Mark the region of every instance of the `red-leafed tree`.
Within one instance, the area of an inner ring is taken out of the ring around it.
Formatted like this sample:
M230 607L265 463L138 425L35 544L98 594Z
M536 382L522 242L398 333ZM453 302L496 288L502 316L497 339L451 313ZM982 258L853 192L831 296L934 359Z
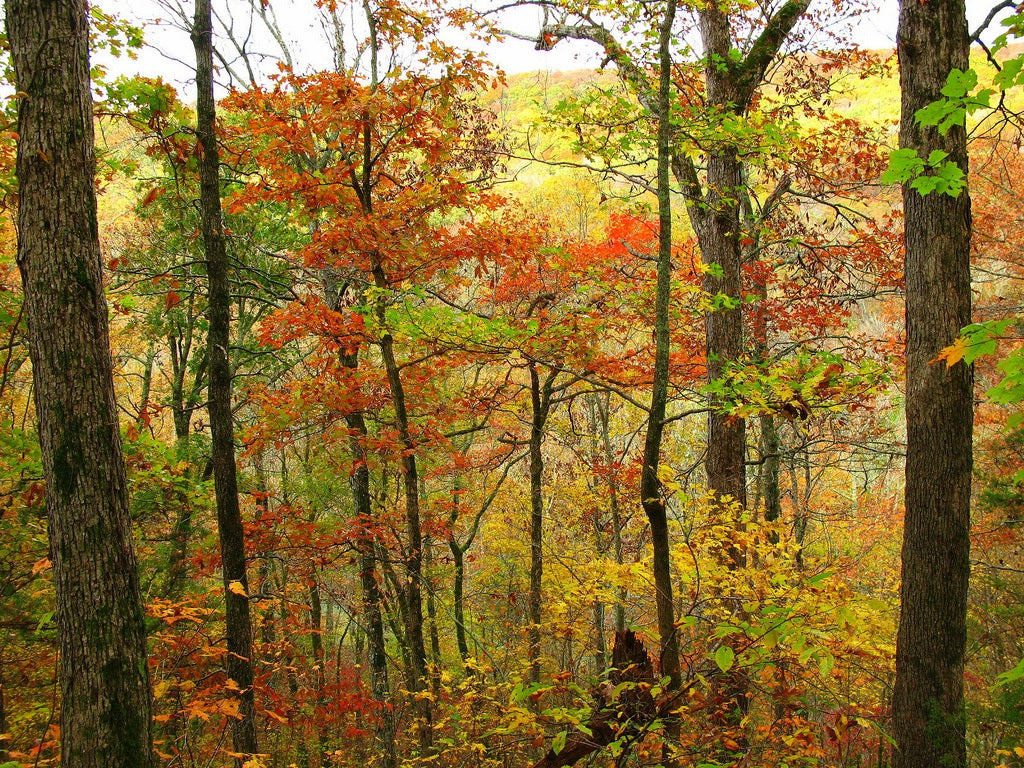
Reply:
M417 730L422 747L430 747L432 736L423 612L423 503L420 453L425 440L416 393L408 384L427 375L397 349L395 325L405 303L417 300L406 293L407 286L426 285L456 257L446 246L447 230L442 221L465 209L489 204L479 187L497 165L487 114L474 106L468 92L488 81L483 64L472 56L457 56L440 44L422 42L429 63L410 69L382 67L381 59L409 38L424 40L431 22L405 13L403 6L366 7L368 70L305 76L282 75L274 88L233 95L230 107L247 114L247 139L260 148L253 161L258 180L235 198L233 206L257 205L268 199L288 206L311 236L296 258L319 278L319 287L304 300L307 332L319 324L315 312L339 318L317 334L321 343L334 350L335 360L322 362L359 388L368 371L360 350L376 349L387 393L387 437L375 449L400 466L405 522L402 577L393 582L401 609L410 664L409 681L418 714ZM351 436L355 512L367 525L362 568L368 607L379 603L370 551L374 545L368 494L370 438L365 412L356 399L344 415ZM379 675L383 662L382 637L376 637L377 669ZM445 70L440 76L427 74L431 66Z

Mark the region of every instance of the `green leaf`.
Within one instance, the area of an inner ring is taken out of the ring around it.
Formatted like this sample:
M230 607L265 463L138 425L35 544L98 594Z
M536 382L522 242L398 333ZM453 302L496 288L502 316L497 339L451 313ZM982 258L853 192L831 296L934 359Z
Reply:
M562 731L555 736L552 741L551 750L556 756L561 752L565 745L567 735L567 731Z
M1002 90L1007 90L1020 83L1019 78L1024 67L1024 58L1018 57L1010 60L1003 63L1002 68L993 78L993 83Z
M1012 669L999 675L998 674L996 686L1002 686L1020 679L1024 678L1024 658Z
M806 580L806 584L809 586L816 586L821 584L833 576L833 572L829 571L824 571Z
M956 122L958 117L962 117L966 112L961 102L942 99L931 103L915 112L915 118L920 125L931 126L940 126L940 132L945 133L950 125Z
M835 662L834 656L826 651L821 654L819 661L819 671L822 677L827 677L833 669Z
M904 183L921 174L925 167L924 160L920 158L914 149L905 148L892 151L889 160L889 167L882 175L881 180L883 184Z
M947 77L946 83L940 92L949 98L961 98L967 95L978 83L978 75L973 69L969 69L964 72L954 67Z
M734 664L735 656L734 650L729 645L721 645L715 653L715 662L722 672L728 672Z

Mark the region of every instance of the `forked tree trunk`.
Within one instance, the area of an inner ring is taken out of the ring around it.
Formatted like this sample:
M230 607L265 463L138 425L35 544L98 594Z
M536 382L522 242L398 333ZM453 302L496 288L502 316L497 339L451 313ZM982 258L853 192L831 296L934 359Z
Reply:
M427 692L428 682L422 594L423 570L423 544L416 444L412 436L401 373L394 350L394 340L390 333L384 332L379 343L395 414L395 422L401 447L401 471L406 517L407 549L405 559L405 583L402 589L405 604L404 619L409 650L411 690L418 719L417 727L419 744L424 749L429 749L433 741L433 709ZM376 287L381 288L389 287L380 263L374 265L373 273ZM383 324L383 306L378 307L379 318Z
M954 768L967 765L963 687L968 582L973 410L971 368L961 363L952 367L932 362L971 320L970 250L971 222L970 199L965 189L957 198L938 193L923 195L904 185L907 391L906 399L907 441L904 541L902 551L901 617L898 629L893 714L897 768ZM922 158L940 149L967 174L966 130L960 124L943 134L915 122L915 111L938 99L951 68L968 69L969 42L964 0L904 0L901 9L898 38L902 99L900 147L916 149Z
M253 684L252 636L244 536L238 497L232 409L232 378L229 355L231 301L226 247L222 221L219 178L219 154L215 130L216 116L213 87L211 0L197 0L192 38L196 54L197 116L197 136L200 148L200 204L201 226L208 276L208 364L209 370L208 407L212 438L212 460L226 609L225 622L227 653L225 664L226 676L237 685L238 717L231 720L234 752L248 757L258 753ZM241 765L243 758L236 758L236 764Z
M532 683L539 683L541 674L540 654L541 650L542 594L543 570L543 481L544 463L542 449L545 428L550 411L553 386L558 370L550 370L542 382L534 363L529 368L531 384L531 426L529 444L529 466L531 507L530 544L531 556L529 602L528 657L530 668L529 678Z
M62 765L68 768L135 768L152 765L150 699L143 610L131 534L127 486L113 386L106 303L103 288L94 181L95 169L93 118L89 73L87 8L85 0L11 0L6 3L6 23L18 94L18 142L16 168L19 185L17 262L21 272L46 494L50 555L53 564L60 667Z

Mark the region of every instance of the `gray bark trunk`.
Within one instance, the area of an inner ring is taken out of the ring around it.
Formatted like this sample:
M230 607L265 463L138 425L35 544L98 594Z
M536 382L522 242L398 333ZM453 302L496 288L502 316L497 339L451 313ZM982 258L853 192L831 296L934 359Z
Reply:
M142 603L131 534L127 486L114 393L94 191L95 157L88 52L88 18L85 0L50 1L12 0L6 3L6 23L19 95L17 173L19 185L17 262L21 272L44 473L60 658L62 764L68 768L135 768L152 765L149 679Z
M941 349L953 342L971 320L970 251L971 222L970 199L965 189L957 198L935 193L924 196L904 185L906 282L907 442L904 542L902 552L901 618L898 629L893 714L897 768L955 767L967 765L963 684L968 580L973 411L971 367L961 364L951 367L933 362ZM936 0L926 3L902 2L898 36L902 99L901 147L916 149L924 158L938 148L967 172L966 131L957 125L943 135L933 128L917 125L915 112L938 98L951 68L968 68L968 34L964 0Z

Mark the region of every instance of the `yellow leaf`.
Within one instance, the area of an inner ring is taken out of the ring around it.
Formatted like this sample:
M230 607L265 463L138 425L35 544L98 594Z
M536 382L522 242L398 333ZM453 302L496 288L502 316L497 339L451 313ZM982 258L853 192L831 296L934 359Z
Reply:
M238 579L230 582L228 586L228 590L233 593L239 595L243 597L248 597L248 596L242 583Z
M942 349L939 354L936 360L945 360L948 369L957 363L962 361L970 342L966 338L960 337L953 344Z
M1013 751L1016 756L1024 758L1024 747L1020 746L1016 746Z

